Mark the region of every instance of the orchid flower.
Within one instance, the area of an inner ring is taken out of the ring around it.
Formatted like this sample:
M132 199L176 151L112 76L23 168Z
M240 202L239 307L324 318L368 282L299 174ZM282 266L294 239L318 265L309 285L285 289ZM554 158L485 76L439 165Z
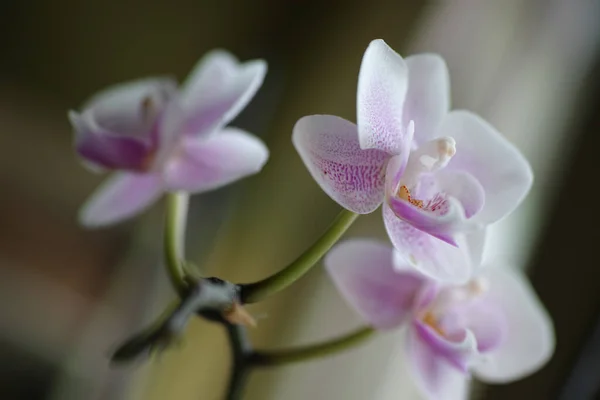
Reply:
M357 125L336 116L314 115L301 118L294 127L293 143L314 179L329 196L343 207L356 213L365 214L373 212L383 203L383 215L386 228L394 246L406 256L406 261L426 275L449 282L458 283L467 281L479 260L484 240L483 228L510 213L523 200L532 183L532 173L528 163L516 148L480 117L466 111L449 111L449 79L446 64L440 56L432 54L414 55L405 60L381 40L373 40L365 52L359 74L357 96Z
M554 347L554 330L549 316L524 276L516 270L505 268L481 268L473 279L462 285L441 284L416 271L390 246L374 241L356 239L339 244L328 255L325 260L328 271L338 289L363 319L376 328L384 330L404 326L408 327L406 350L412 373L422 393L431 399L451 399L460 398L452 391L461 389L472 373L484 382L505 383L525 377L543 366L552 355Z
M241 63L226 51L214 50L200 60L183 86L179 90L174 80L167 78L151 78L118 85L102 91L85 104L81 112L70 111L69 116L75 131L75 149L86 164L95 170L111 170L118 171L94 193L81 210L80 219L85 226L99 226L114 223L140 213L166 192L177 191L196 193L212 190L259 171L268 159L268 149L258 138L237 128L226 127L250 101L261 85L267 69L266 63L261 59Z

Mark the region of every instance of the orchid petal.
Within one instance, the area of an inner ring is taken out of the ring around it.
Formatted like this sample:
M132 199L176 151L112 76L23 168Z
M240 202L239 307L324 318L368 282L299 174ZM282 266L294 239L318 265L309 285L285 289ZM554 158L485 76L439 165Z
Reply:
M81 113L69 111L69 117L75 131L75 147L80 156L95 168L122 169L141 171L146 169L158 144L158 122L166 106L174 96L177 87L174 81L166 78L150 78L112 86L93 97L85 104Z
M474 367L475 374L484 381L492 383L504 383L520 379L534 372L543 366L553 354L555 342L553 324L548 314L525 277L515 269L487 267L482 274L483 279L487 279L489 287L486 296L487 300L496 304L503 312L506 326L506 334L499 346L486 354L484 361Z
M386 229L394 247L404 256L407 261L423 274L437 280L448 283L464 283L471 277L472 269L472 263L470 259L469 244L459 234L459 247L456 247L413 227L413 226L397 217L387 204L383 205L383 216Z
M147 137L153 125L155 117L160 114L165 105L176 95L177 85L173 78L157 77L137 80L111 86L95 95L83 105L83 112L90 112L95 123L104 130L111 132L115 135L119 135L142 138Z
M467 331L462 342L453 342L444 338L427 325L419 321L415 321L409 332L407 343L407 352L409 361L412 367L411 371L420 390L429 399L459 399L464 392L464 385L471 379L467 371L469 362L477 353L475 339L471 333Z
M219 134L209 138L187 137L183 140L177 154L166 164L163 175L168 190L176 191L180 190L195 193L213 190L260 171L268 158L268 150L262 141L255 136L236 128L226 128Z
M196 136L205 136L214 132L216 128L223 126L233 120L254 96L262 84L267 71L267 63L263 60L254 60L241 63L231 54L223 50L213 50L205 55L196 65L182 88L182 102L187 116L186 133Z
M129 218L143 211L159 198L163 191L161 183L160 176L149 174L117 173L103 183L87 201L81 209L79 217L81 224L87 227L99 227L112 224Z
M467 111L454 111L449 113L443 121L439 131L439 136L450 136L455 139L457 151L448 165L447 169L466 171L478 180L485 192L485 204L481 211L473 217L474 221L487 224L495 222L511 212L519 205L530 189L533 180L533 176L530 165L520 152L488 123L479 117Z
M477 350L481 353L490 352L497 348L503 341L507 334L507 328L505 318L502 310L494 302L487 299L474 298L473 300L460 302L444 311L439 323L441 329L449 335L452 335L458 332L463 332L465 328L473 333L477 343Z
M325 192L335 201L345 208L356 213L365 214L372 212L382 203L384 195L385 171L385 165L390 156L386 153L375 149L363 150L359 147L356 126L350 122L338 117L325 115L314 115L301 118L295 125L292 140L300 156L313 177Z
M408 90L404 107L404 120L406 124L413 119L415 126L415 139L420 145L434 138L443 118L449 112L450 98L450 83L448 70L444 59L436 54L420 54L405 58L408 69Z
M426 279L411 271L406 270L400 273L395 271L393 265L393 249L389 246L376 241L355 239L346 241L333 248L325 258L325 264L330 275L338 289L351 306L369 323L379 329L387 329L396 327L406 321L414 307L414 302Z
M402 113L408 86L408 68L403 59L382 40L378 39L371 42L364 54L359 74L357 96L357 119L360 147L364 149L378 149L396 155L409 150L411 138L407 138L407 126L404 122Z
M75 148L78 154L92 170L113 169L118 169L141 170L145 168L148 157L151 153L152 145L150 141L134 137L120 136L114 134L101 128L94 122L89 113L81 115L71 110L69 117L76 133L75 138Z

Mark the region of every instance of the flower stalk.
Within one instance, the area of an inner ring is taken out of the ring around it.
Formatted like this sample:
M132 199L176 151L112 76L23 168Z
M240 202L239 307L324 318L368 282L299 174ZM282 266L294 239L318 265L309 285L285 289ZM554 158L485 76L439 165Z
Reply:
M280 271L265 279L253 283L241 285L241 289L240 296L242 303L254 303L272 295L286 288L307 273L329 250L341 237L357 218L359 214L346 210L342 210L325 233L318 239L303 253L295 260Z
M186 222L189 199L188 193L170 193L167 197L167 205L164 238L164 250L166 270L172 285L179 295L183 296L187 288L186 276L183 268L183 264L185 259L184 252Z

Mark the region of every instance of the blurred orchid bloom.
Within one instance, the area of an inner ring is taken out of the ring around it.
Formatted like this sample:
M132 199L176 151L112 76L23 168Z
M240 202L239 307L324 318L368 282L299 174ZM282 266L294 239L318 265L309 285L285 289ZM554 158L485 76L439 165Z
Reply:
M459 283L468 280L472 272L471 258L478 264L484 240L481 228L500 219L515 209L530 189L533 178L529 164L516 148L480 117L465 111L449 111L449 77L445 61L438 55L424 54L409 57L405 60L380 39L372 41L364 55L359 75L357 97L357 125L338 117L326 115L314 115L301 118L294 127L293 143L314 179L332 199L348 210L361 214L372 213L384 201L383 214L386 228L394 246L407 256L406 260L426 275L450 282Z
M204 56L198 63L181 89L170 78L151 78L114 86L94 96L79 113L71 111L69 117L75 131L75 148L86 164L96 170L118 170L86 203L80 212L80 221L88 227L106 225L134 216L146 208L167 191L181 191L196 193L212 190L259 171L268 159L268 149L258 138L237 128L225 127L248 103L262 84L268 66L262 59L240 63L233 55L221 50L215 50Z
M370 325L381 330L408 326L407 355L415 379L421 391L430 399L459 399L452 391L462 389L472 373L483 381L490 383L505 383L525 377L543 366L551 357L554 347L554 333L551 320L525 277L516 270L505 268L481 268L479 274L466 284L460 285L439 284L411 268L391 246L368 240L351 240L338 245L326 257L325 264L336 286L347 300Z

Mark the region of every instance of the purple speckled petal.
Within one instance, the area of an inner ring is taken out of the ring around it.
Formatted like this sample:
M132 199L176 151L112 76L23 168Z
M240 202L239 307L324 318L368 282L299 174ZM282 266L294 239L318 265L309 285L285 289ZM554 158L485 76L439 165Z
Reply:
M105 226L119 222L140 213L158 199L163 192L160 176L150 174L116 173L101 185L87 201L80 211L79 219L81 224L89 228Z
M262 60L254 60L241 63L231 54L223 50L213 50L205 55L196 65L182 88L182 100L184 109L186 113L186 133L197 136L204 136L218 132L218 128L225 125L235 118L254 96L262 84L267 71L267 63Z
M408 223L398 218L385 203L383 209L383 216L386 229L393 244L405 260L423 274L436 280L449 283L464 283L470 278L473 267L470 257L469 245L462 235L458 235L459 247L456 247L413 227Z
M488 123L476 115L465 111L453 111L446 116L438 132L439 136L450 136L455 139L457 152L447 166L448 169L467 171L478 180L485 192L485 204L482 210L473 217L476 222L488 224L496 221L513 211L521 202L530 189L533 180L533 176L530 165L519 151Z
M462 341L458 342L449 341L422 322L415 320L408 334L407 347L408 360L411 366L411 371L420 390L429 399L458 399L465 393L463 383L470 379L467 369L473 357L477 355L475 339L470 332L466 332Z
M374 211L382 203L384 195L385 167L390 156L386 153L375 149L363 150L359 146L356 126L350 122L338 117L323 115L315 115L301 118L295 125L292 140L304 163L313 177L325 192L335 201L345 208L357 213L366 214Z
M325 264L330 275L338 289L354 309L369 323L378 329L387 329L396 327L406 321L413 311L417 297L425 282L425 278L408 269L397 273L393 266L393 249L389 246L379 242L368 240L353 239L343 242L332 249L325 258Z
M169 160L163 172L164 180L168 190L197 193L215 189L224 186L242 178L259 172L267 161L269 153L267 148L261 140L255 136L236 128L225 128L217 135L208 138L186 137L182 142L177 154Z
M435 137L443 118L449 112L450 96L450 85L448 69L444 60L438 54L420 54L405 58L408 69L408 90L404 107L404 121L406 125L412 119L415 125L415 139L420 145Z
M408 68L403 59L382 40L378 39L371 42L364 54L359 74L357 96L357 121L360 145L364 149L379 149L394 155L400 154L410 148L410 141L407 137L407 126L403 121L403 109L408 86Z
M487 280L489 286L485 301L492 303L502 311L505 319L506 332L501 344L485 354L483 362L475 366L475 374L484 381L492 383L505 383L520 379L538 370L549 360L553 353L555 342L553 324L547 312L524 275L520 272L510 268L489 267L482 269L481 277Z

